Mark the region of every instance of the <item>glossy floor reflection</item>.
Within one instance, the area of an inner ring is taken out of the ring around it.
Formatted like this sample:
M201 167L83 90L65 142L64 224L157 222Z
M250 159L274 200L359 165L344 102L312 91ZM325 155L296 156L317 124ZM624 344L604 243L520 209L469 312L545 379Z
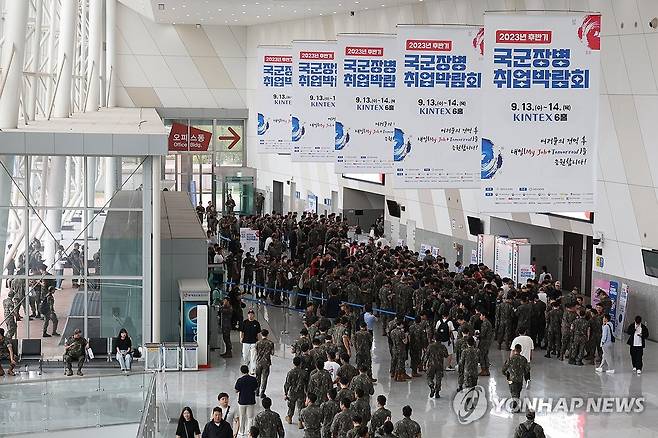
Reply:
M552 414L538 413L537 420L544 428L546 435L553 438L600 437L615 437L632 434L633 438L645 438L658 436L658 375L655 370L658 354L655 343L649 343L645 356L645 370L642 376L632 375L627 348L624 342L616 342L616 375L596 374L592 365L576 367L554 359L547 359L538 351L532 362L532 382L529 388L523 390L522 396L551 398L566 397L645 397L645 410L641 413L628 414L606 413ZM424 437L476 436L481 437L512 437L517 426L524 419L523 415L488 411L482 418L468 425L460 425L452 408L452 400L457 384L456 372L449 372L444 379L441 399L429 399L424 376L407 383L391 382L388 371L390 360L385 337L376 336L373 355L375 377L379 379L375 387L375 395L382 394L388 396L388 406L393 412L395 421L401 419L401 407L409 403L414 409L413 418L421 424ZM232 395L235 381L239 375L240 359L236 353L230 360L219 359L217 351L212 357L212 368L206 371L166 374L168 398L168 415L177 418L183 406L191 406L199 422L205 422L216 403L217 393L224 391ZM287 405L283 399L283 382L293 360L288 347L302 326L299 314L278 309L260 307L258 311L258 318L264 328L269 328L277 347L270 376L267 393L273 400L275 410L284 417ZM508 384L500 371L507 352L491 351L492 377L481 377L479 383L486 388L490 408L494 398L509 397ZM304 435L295 425L285 425L287 437L296 438ZM162 431L162 437L174 437L175 427L172 423L167 431ZM234 332L234 352L239 352L238 335ZM238 404L233 396L230 403Z

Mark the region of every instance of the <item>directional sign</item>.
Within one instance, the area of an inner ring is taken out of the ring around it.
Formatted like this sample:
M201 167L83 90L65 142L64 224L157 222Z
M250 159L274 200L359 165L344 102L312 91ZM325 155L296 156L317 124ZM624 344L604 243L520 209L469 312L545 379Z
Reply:
M229 135L219 136L218 139L224 141L231 141L229 145L228 144L227 149L231 149L239 142L241 138L239 134L231 127L229 126L227 129L231 135Z

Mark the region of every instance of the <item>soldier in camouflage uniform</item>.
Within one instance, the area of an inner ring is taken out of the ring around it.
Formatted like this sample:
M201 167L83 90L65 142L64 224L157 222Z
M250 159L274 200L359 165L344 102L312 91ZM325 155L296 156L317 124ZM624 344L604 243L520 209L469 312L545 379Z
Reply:
M339 383L339 390L337 396L337 400L342 400L346 398L353 402L356 399L355 392L349 388L349 380L345 377L341 377Z
M340 405L341 411L335 415L331 424L331 434L332 438L346 438L348 432L352 429L353 425L352 418L352 413L350 409L351 405L351 401L347 399L340 400Z
M302 351L302 346L307 344L310 349L313 346L312 341L309 337L309 331L305 328L300 329L300 338L295 341L291 347L292 353L296 356L301 355Z
M81 329L75 329L73 335L69 338L67 340L65 344L65 351L63 358L66 368L65 376L73 376L72 367L72 362L76 360L78 364L77 375L82 376L82 369L85 359L87 344L86 339L81 336Z
M293 360L294 368L288 372L284 385L284 394L288 407L286 418L287 424L292 424L292 417L294 416L295 408L296 406L300 411L304 402L304 398L308 381L307 372L301 366L302 361L300 357L295 357ZM313 395L317 401L317 395L313 394Z
M345 317L337 319L332 336L334 344L338 347L338 351L342 354L349 354L349 335L348 328L349 320Z
M348 381L348 387L353 378L357 376L359 372L354 366L349 363L350 358L347 354L343 353L340 357L341 365L336 374L338 379L341 380L344 378Z
M572 331L571 327L577 315L573 305L565 307L561 323L561 343L560 360L564 360L565 353L569 350L571 346L572 336Z
M455 341L453 350L455 355L456 363L459 364L460 358L463 351L467 346L467 341L470 336L470 327L465 327L461 332L461 333Z
M414 322L409 326L409 347L410 365L412 372L412 377L419 377L418 370L422 364L422 357L424 342L424 337L426 340L426 334L420 325L421 320L420 316L417 316Z
M372 414L370 422L370 435L374 436L377 431L382 427L387 420L391 418L392 414L390 410L386 409L385 407L387 400L384 395L379 395L377 398L377 410Z
M587 346L587 352L588 358L592 360L595 363L600 362L602 355L602 350L600 344L602 335L603 319L604 314L602 304L596 304L596 313L592 315L589 321L590 325L590 337Z
M306 402L306 407L300 412L300 421L301 425L304 429L304 438L321 438L321 433L323 416L322 413L322 408L316 404L317 398L315 394L310 393L307 397Z
M383 286L379 289L379 297L380 305L382 310L391 311L393 310L392 301L393 295L391 287L391 283L389 279L385 279ZM391 321L391 317L389 313L382 313L381 318L383 331L382 335L385 336L388 334L387 329Z
M421 429L419 424L410 418L412 413L412 407L408 406L404 406L402 410L404 418L396 423L394 429L394 434L401 438L421 438Z
M563 316L563 312L557 300L551 303L551 309L548 313L546 318L547 348L547 352L545 357L550 358L553 351L559 357L561 349L561 323Z
M356 392L359 388L368 396L368 400L374 393L374 388L373 383L371 378L368 374L369 370L363 365L359 370L359 375L353 378L349 388Z
M489 350L494 337L493 328L485 313L481 312L480 315L481 325L478 340L478 348L480 355L480 362L481 368L480 376L490 376L489 369L490 365L489 358Z
M403 317L397 317L387 323L386 330L386 334L388 342L389 351L391 358L389 371L392 378L395 377L396 358L394 355L393 340L391 334L397 327L398 321L402 320Z
M511 299L507 298L496 306L495 321L495 327L497 336L498 348L501 349L508 349L513 338L514 326L513 328L514 309L511 303ZM505 347L502 346L504 342Z
M508 380L511 396L514 399L519 399L522 388L523 387L524 377L530 373L530 366L526 358L521 353L522 348L520 344L517 344L514 349L512 356L508 360L503 367L502 371ZM515 402L514 412L518 412L520 408L518 401Z
M583 364L582 360L584 355L586 345L589 338L590 330L589 323L585 318L585 310L581 309L578 314L578 316L573 322L571 328L573 335L571 343L569 364L582 366Z
M478 373L479 350L475 347L475 342L474 338L470 337L467 340L467 347L462 351L459 363L458 376L458 391L461 391L465 385L468 389L477 386Z
M370 406L369 397L364 393L362 388L357 388L355 392L356 400L352 404L351 408L352 412L360 416L362 420L361 424L367 425L370 420L372 415Z
M265 438L284 438L285 433L281 419L278 413L271 410L272 400L268 397L263 397L262 404L264 410L258 413L254 418L253 422L254 426L258 428L260 437Z
M13 298L14 294L14 290L10 290L7 298L3 299L4 318L7 329L6 337L11 339L16 336L17 326L15 315Z
M51 286L48 290L41 304L44 307L41 309L44 317L43 331L42 336L44 337L48 337L52 336L47 333L48 325L51 320L53 325L52 334L54 336L61 336L57 331L58 323L58 319L54 309L54 292L55 288Z
M389 336L393 345L392 355L391 359L394 364L395 381L399 382L403 382L412 378L405 373L406 347L408 343L408 336L404 331L404 324L401 320L397 320L397 327L390 332Z
M274 353L274 343L267 337L269 333L265 328L261 332L262 337L256 344L256 363L255 376L258 382L259 386L256 391L256 395L260 392L261 397L265 397L265 393L271 366L271 357Z
M430 389L429 397L432 398L434 397L439 398L441 389L441 383L444 373L444 361L448 356L448 351L446 347L435 339L433 339L425 353L423 359L423 363L425 366L427 383Z
M333 387L333 382L330 373L324 369L324 362L319 360L316 364L316 371L310 376L307 392L316 394L317 398L323 402L327 400L327 393Z
M521 304L516 310L517 323L516 332L517 335L521 333L523 330L530 331L531 320L533 312L532 305L528 303L528 299L527 296L523 296L521 300Z
M17 352L14 353L10 338L4 336L4 330L0 329L0 377L5 375L4 369L2 368L1 361L5 360L9 361L9 369L7 373L10 376L15 376L14 369L16 365L16 356Z
M22 318L20 315L21 305L23 304L25 295L25 280L21 278L14 278L11 282L10 290L14 292L13 298L15 315L15 321L18 322L22 320ZM24 275L24 269L20 269L17 274L20 275Z
M360 369L362 366L367 368L369 374L371 374L372 364L372 357L371 352L373 340L372 334L367 330L367 326L365 322L360 322L360 330L353 335L352 340L355 350L356 367Z
M394 424L390 421L386 421L383 425L378 432L376 436L378 438L398 438L398 436L393 433L394 429Z
M324 396L329 398L328 400L322 403L320 407L322 412L322 438L331 438L331 426L334 418L341 410L339 402L336 400L337 392L335 388L331 388L327 395Z

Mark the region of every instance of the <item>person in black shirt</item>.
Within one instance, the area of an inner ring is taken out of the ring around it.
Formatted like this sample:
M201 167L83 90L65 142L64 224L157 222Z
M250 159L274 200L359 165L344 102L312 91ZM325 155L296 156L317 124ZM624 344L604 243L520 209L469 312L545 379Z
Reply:
M220 407L213 408L212 420L205 425L203 432L201 435L202 438L233 438L233 431L231 427L228 422L224 421L222 417L222 411Z
M242 360L243 364L248 365L249 373L254 374L256 365L256 351L255 347L258 340L258 335L261 331L261 327L259 323L255 318L255 313L253 309L250 309L247 314L248 319L243 322L240 336L240 340L243 345L242 352Z
M182 411L180 415L176 432L176 438L199 438L201 434L198 421L194 417L190 407L185 407Z
M116 358L120 365L122 371L128 372L131 368L132 358L132 342L130 338L126 329L122 327L116 340L115 348Z
M249 375L249 369L246 365L242 365L240 369L243 376L236 380L235 389L238 394L239 420L239 435L244 436L253 424L254 416L255 418L256 392L258 385L258 380L253 376Z

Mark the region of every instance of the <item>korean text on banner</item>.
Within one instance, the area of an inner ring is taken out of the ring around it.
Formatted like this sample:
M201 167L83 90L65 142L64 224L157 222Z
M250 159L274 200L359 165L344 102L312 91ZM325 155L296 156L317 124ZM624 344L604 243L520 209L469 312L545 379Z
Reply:
M336 96L335 149L335 173L359 172L364 173L390 173L393 168L393 157L392 152L395 123L394 119L396 102L397 59L395 35L339 34L337 48L339 55Z
M393 180L395 188L480 188L480 143L481 95L484 28L471 26L421 26L398 26L398 90L395 108L395 126L393 137L394 176Z
M245 255L250 252L253 257L259 252L259 231L250 228L246 228L240 227L240 242Z
M596 152L598 141L600 25L602 17L585 13L567 13L556 15L532 15L488 13L485 17L485 68L483 76L483 118L481 128L481 212L501 212L590 211L594 209L596 180Z
M335 104L335 94L337 74L336 51L336 42L294 42L292 43L293 63L293 75L291 127L292 131L291 160L295 162L334 162Z
M628 284L622 283L620 291L618 296L615 315L614 334L617 339L622 337L625 325L625 320L628 297Z
M291 143L291 119L292 99L291 95L293 82L292 66L293 67L291 47L279 46L260 46L258 50L258 61L260 66L259 79L256 96L256 111L257 123L253 123L257 130L256 135L258 139L258 153L290 153Z

